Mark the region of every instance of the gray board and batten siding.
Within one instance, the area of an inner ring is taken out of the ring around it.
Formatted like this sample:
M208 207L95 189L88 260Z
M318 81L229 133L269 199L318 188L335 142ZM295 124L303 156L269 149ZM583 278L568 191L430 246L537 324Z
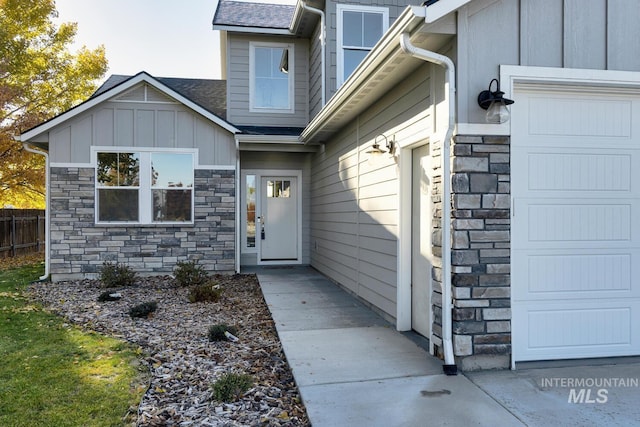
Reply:
M458 103L458 123L484 123L484 111L478 108L476 99L479 92L487 88L491 79L499 77L499 65L506 65L624 71L640 71L640 2L633 0L481 0L471 2L458 11L457 67Z
M143 83L111 100L103 102L54 128L50 132L50 159L53 164L91 164L93 160L90 153L90 146L111 147L186 148L198 148L199 165L234 166L236 157L234 136L228 131L217 126L193 111Z

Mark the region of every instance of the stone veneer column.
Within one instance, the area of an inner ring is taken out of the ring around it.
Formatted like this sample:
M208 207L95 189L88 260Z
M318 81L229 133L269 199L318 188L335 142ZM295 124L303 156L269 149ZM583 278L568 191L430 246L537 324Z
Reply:
M463 370L494 368L505 368L509 366L511 349L510 262L510 138L500 136L465 136L457 135L453 147L452 182L452 255L453 333L454 354Z
M171 273L177 262L197 258L207 271L231 272L235 271L235 170L195 170L194 224L182 226L150 225L138 225L96 226L95 221L95 168L53 167L51 171L50 190L51 247L51 272L53 280L62 280L95 276L104 261L118 262L127 264L140 274L146 275Z

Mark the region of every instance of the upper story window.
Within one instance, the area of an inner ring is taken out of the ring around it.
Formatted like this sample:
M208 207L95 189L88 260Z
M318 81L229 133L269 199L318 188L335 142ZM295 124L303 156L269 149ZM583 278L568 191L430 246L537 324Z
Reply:
M337 82L339 87L346 80L388 29L389 13L387 8L347 5L338 4L337 9Z
M294 113L294 50L293 45L276 43L259 43L251 42L250 47L250 112L269 112Z
M192 223L194 202L194 152L156 151L143 151L138 149L122 151L96 151L96 223L135 223L142 224L165 223Z

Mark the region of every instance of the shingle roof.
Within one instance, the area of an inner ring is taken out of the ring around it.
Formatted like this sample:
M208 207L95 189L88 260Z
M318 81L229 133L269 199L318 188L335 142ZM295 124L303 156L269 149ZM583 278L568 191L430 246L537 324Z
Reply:
M226 80L221 80L201 79L156 77L157 80L205 109L223 119L226 119ZM118 85L132 77L125 75L111 75L96 91L91 97L97 96Z
M213 25L262 28L284 29L288 29L292 19L296 6L290 5L244 2L228 0L220 0L215 14L213 20Z

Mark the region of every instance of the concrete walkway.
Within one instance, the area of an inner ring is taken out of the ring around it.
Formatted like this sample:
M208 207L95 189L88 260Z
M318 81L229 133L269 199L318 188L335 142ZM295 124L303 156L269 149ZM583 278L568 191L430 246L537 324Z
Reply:
M346 426L352 427L433 426L520 426L524 424L463 375L445 376L442 371L442 363L336 285L310 267L258 268L242 272L256 272L265 298L271 312L281 341L313 427Z

